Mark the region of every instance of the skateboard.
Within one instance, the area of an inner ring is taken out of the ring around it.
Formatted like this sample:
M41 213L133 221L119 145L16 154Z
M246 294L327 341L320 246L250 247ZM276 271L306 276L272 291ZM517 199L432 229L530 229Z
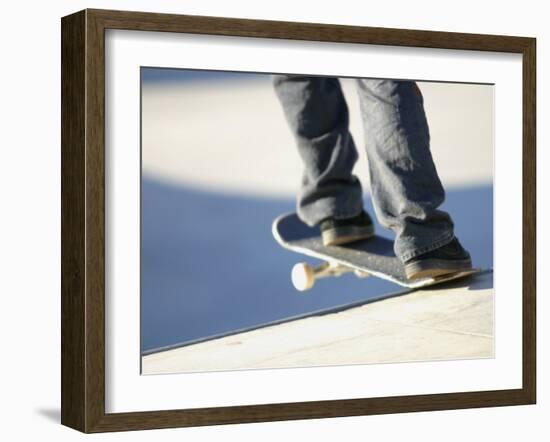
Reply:
M282 247L304 255L322 260L321 265L313 266L303 262L295 264L291 272L292 283L297 290L304 291L311 289L317 279L341 275L352 272L358 277L376 276L408 288L416 288L425 287L469 276L481 270L475 269L447 274L436 277L411 280L407 279L403 266L393 252L393 241L376 235L370 239L338 246L324 246L320 234L319 227L310 227L301 221L295 213L281 215L275 219L272 226L272 232L275 239Z

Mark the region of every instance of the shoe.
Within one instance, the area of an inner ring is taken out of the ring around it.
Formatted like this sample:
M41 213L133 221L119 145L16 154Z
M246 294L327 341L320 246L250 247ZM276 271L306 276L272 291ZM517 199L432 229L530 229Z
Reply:
M415 257L404 262L405 273L408 279L433 278L445 274L469 270L472 266L470 254L464 249L455 237L451 242L437 249Z
M356 241L367 239L374 236L374 225L369 215L364 210L358 215L351 218L341 219L327 218L320 223L320 227L322 239L325 246L336 245L341 245Z

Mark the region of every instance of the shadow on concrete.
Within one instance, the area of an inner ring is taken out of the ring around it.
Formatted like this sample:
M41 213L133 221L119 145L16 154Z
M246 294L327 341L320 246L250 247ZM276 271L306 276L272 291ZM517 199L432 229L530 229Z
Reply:
M485 289L493 288L494 283L493 278L493 273L491 269L490 271L490 277L486 278L477 277L475 284L470 282L476 277L474 276L468 281L471 281L464 286L468 288L469 291L487 290Z
M337 306L354 303L401 291L403 287L375 278L360 280L350 274L321 281L306 294L295 291L290 280L290 269L300 260L314 261L281 248L271 236L271 222L280 214L294 210L294 200L223 194L162 183L144 175L142 179L141 262L141 351L147 351L229 332ZM449 211L455 220L456 232L464 246L470 250L476 267L493 268L493 200L492 185L448 191L444 209ZM393 234L377 225L377 232L391 239ZM365 208L373 213L371 199L365 199Z
M469 291L474 291L485 290L493 287L493 269L482 269L481 271L462 278L445 282L422 288L422 291L437 291L442 289L465 288Z

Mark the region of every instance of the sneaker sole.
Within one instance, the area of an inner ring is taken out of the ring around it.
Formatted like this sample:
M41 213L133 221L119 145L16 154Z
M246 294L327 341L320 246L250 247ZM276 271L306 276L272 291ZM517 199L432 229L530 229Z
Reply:
M322 233L323 246L341 245L357 241L369 239L374 236L374 232L375 230L373 225L365 227L350 226L327 230Z
M462 260L455 260L451 261L447 260L427 259L405 265L405 273L407 278L411 280L427 278L435 278L446 274L466 271L472 269L472 264L470 259Z

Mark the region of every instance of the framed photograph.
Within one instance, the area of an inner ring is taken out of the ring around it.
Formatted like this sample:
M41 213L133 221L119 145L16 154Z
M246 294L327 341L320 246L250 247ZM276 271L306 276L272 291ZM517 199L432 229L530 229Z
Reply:
M536 401L536 80L536 42L534 38L86 9L62 18L62 423L85 433L529 404Z

